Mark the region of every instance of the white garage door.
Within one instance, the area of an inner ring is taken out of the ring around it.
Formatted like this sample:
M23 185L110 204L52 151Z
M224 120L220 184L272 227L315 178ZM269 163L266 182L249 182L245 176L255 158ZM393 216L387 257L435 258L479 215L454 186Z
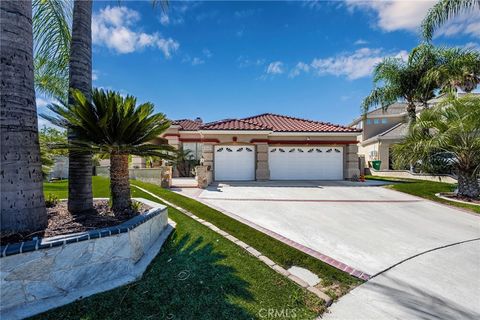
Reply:
M339 147L269 147L269 157L270 179L273 180L343 180L343 148Z
M255 151L253 146L223 146L215 146L214 170L215 174L215 181L221 181L246 180L255 180Z

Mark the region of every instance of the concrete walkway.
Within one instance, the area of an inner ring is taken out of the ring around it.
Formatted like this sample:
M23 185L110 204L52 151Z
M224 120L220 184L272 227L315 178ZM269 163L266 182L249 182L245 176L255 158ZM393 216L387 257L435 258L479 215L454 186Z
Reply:
M353 290L330 307L328 312L321 318L328 320L356 320L397 319L401 320L412 319L480 319L480 241L478 240L433 251L407 261L381 274Z

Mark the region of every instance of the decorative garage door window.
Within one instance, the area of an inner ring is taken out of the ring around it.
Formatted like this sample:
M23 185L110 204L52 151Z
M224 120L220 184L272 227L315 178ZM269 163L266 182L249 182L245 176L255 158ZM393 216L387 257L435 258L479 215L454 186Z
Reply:
M243 146L242 148L237 149L236 152L240 152L244 150Z
M276 150L278 149L274 148L269 151L272 153L278 151Z
M247 152L253 152L253 149L247 147L245 148Z
M294 147L293 149L291 149L290 148L289 153L291 153L295 151Z
M223 152L224 148L220 148L216 150L218 151L216 152Z

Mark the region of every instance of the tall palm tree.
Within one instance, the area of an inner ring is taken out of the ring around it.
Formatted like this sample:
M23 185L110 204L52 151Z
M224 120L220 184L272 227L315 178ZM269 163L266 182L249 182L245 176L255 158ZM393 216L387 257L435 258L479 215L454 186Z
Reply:
M458 179L458 195L474 198L478 198L480 193L478 178L480 167L480 96L468 95L458 98L451 95L437 106L423 111L415 124L411 126L407 135L403 142L393 148L395 158L405 164L415 163L429 157L433 154L448 154L453 161L453 166L457 169Z
M45 227L47 223L47 216L44 202L37 118L35 103L33 64L32 5L30 1L1 0L0 5L0 61L1 71L0 94L0 128L1 172L0 176L1 200L1 231L33 231Z
M92 0L75 0L73 9L72 32L72 36L70 48L69 73L69 88L79 90L84 95L87 100L91 100L92 80L92 36L91 32L92 4ZM68 192L68 208L70 212L79 212L93 208L92 177L92 156L90 151L72 151L69 157ZM70 94L68 99L69 105L75 102L74 97ZM74 132L69 132L69 139L73 140L76 138Z
M414 122L416 118L416 108L418 104L426 105L428 100L434 96L434 90L436 87L434 80L426 81L425 76L437 63L437 56L434 46L423 44L412 50L406 62L399 58L386 58L375 67L374 72L374 81L375 87L367 97L362 101L362 107L365 113L373 106L380 105L386 109L390 105L400 99L405 100L407 104L406 110L408 114L410 121Z
M473 11L480 8L480 0L441 0L433 6L429 11L424 19L422 23L422 29L423 37L427 40L431 40L434 32L438 27L442 25L448 20L454 17L463 12Z
M438 63L436 67L431 69L427 74L426 78L437 83L442 92L446 92L457 91L458 88L466 92L470 92L474 90L480 82L480 52L461 48L438 48Z
M92 100L88 99L78 90L72 90L72 96L73 104L52 104L47 107L58 116L54 117L42 114L41 116L56 125L64 127L75 134L68 146L72 150L80 151L89 150L95 153L108 154L110 158L110 185L112 201L112 209L115 214L121 214L131 206L128 161L129 154L141 156L154 156L163 159L174 159L173 149L165 139L163 144L155 145L149 142L157 138L171 125L163 113L154 113L154 105L150 103L145 103L137 106L135 97L129 96L123 98L118 92L100 90L96 89L93 93Z

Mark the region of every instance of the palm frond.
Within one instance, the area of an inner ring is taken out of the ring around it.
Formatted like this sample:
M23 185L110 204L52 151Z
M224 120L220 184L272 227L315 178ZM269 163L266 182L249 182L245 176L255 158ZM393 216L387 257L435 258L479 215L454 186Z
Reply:
M421 25L423 37L427 40L431 40L435 31L438 27L442 25L448 20L464 11L471 10L475 10L475 8L480 8L480 0L441 0L433 6L428 12Z
M68 92L68 72L71 36L71 25L73 10L73 1L63 0L33 0L32 4L33 8L34 59L35 84L36 88L45 95L54 97L60 100L64 100Z

